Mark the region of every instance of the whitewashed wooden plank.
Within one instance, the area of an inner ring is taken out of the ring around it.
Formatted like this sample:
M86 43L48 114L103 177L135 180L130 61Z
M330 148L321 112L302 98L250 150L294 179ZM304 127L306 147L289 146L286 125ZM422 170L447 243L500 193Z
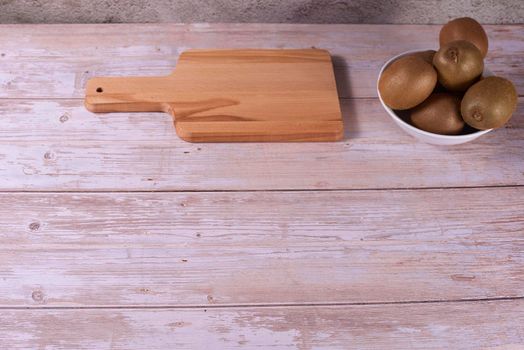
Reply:
M509 297L523 297L524 271L524 187L447 190L290 192L210 193L4 193L0 196L0 306L73 306L210 305L339 302L384 302Z
M3 310L0 314L0 347L7 349L108 349L121 350L146 349L154 350L169 349L330 349L399 349L516 350L524 348L524 302L520 300L505 301L386 305L316 307L310 306L296 307L180 309L115 309Z
M185 50L191 48L303 48L312 46L327 49L333 54L341 97L374 97L377 76L380 66L391 56L409 50L434 48L438 46L438 32L441 26L413 25L313 25L279 24L199 24L187 25L165 24L120 24L116 25L59 25L23 26L1 25L0 30L4 35L0 39L0 91L0 97L83 97L83 90L87 78L98 75L161 75L170 73L175 66L178 55ZM524 66L521 61L524 56L524 46L521 39L524 34L524 26L519 25L503 26L486 26L490 41L490 52L487 58L487 66L496 73L510 77L514 80L518 91L524 91Z
M357 54L370 55L362 50L367 46L381 50L398 48L408 50L415 45L419 48L434 47L438 46L438 35L441 25L316 24L240 23L211 23L177 24L134 23L132 24L16 24L0 24L1 31L11 34L0 38L4 55L52 57L77 57L110 55L127 56L155 55L156 56L181 54L179 49L212 47L214 45L242 48L250 47L283 48L295 44L298 49L314 45L330 50L339 48L350 52L354 46ZM484 25L490 40L490 53L507 49L513 50L522 45L521 38L524 25Z
M201 190L306 189L339 189L445 187L524 185L524 104L521 98L519 109L509 125L486 135L472 143L451 147L439 147L418 142L398 128L375 99L343 100L342 108L346 130L346 141L333 143L305 143L191 144L177 138L170 116L159 113L137 113L93 114L85 110L81 101L75 100L0 100L0 190Z

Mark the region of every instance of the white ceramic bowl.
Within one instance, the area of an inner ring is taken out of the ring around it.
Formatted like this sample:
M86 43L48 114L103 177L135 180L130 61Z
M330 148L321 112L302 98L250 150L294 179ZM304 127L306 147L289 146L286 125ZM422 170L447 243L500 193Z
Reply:
M485 134L491 131L493 129L472 132L467 134L457 135L444 135L428 132L417 128L405 121L406 117L398 114L384 103L378 88L378 81L386 67L390 65L394 61L399 58L413 53L427 50L414 50L410 51L407 51L392 58L385 63L381 69L379 75L377 82L377 92L380 101L385 110L397 125L409 134L424 142L437 145L453 145L466 143L472 141ZM484 77L494 75L485 67L483 74Z

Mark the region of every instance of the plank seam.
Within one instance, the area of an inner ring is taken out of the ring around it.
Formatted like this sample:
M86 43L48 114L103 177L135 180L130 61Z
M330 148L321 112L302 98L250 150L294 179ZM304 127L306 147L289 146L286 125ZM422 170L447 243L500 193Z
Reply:
M457 190L480 189L519 188L524 187L524 184L513 184L511 185L496 185L474 186L429 187L403 187L389 188L385 187L369 188L348 188L306 189L288 189L284 188L278 189L250 189L210 190L124 190L99 190L95 189L89 190L6 190L0 189L0 194L20 194L24 193L31 194L36 194L40 193L49 194L83 194L136 193L236 193L269 192L341 192L395 191L412 191L435 190Z
M494 302L503 301L513 301L524 300L524 296L515 296L513 297L474 298L456 299L424 300L396 301L384 302L346 302L306 303L283 303L249 304L234 304L212 305L162 305L140 306L135 305L123 306L30 306L0 306L0 310L87 310L106 309L110 310L125 309L199 309L205 310L210 309L254 308L270 308L283 307L287 308L292 307L319 307L352 306L369 306L392 305L406 305L429 304L462 303Z

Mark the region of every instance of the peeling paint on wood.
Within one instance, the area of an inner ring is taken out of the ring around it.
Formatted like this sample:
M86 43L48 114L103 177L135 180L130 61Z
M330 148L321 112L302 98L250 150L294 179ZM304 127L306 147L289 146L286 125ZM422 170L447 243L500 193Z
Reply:
M384 302L511 297L521 297L524 280L524 239L524 187L508 188L441 190L217 193L92 193L52 194L32 193L0 194L0 259L1 263L0 306L61 306L198 305L348 302ZM40 222L38 231L27 229L35 222Z
M85 110L81 101L69 100L32 101L28 100L0 100L0 112L3 123L0 132L0 190L219 190L288 189L345 189L490 186L524 185L524 100L520 98L520 106L512 121L512 127L496 130L471 143L447 148L420 143L393 124L376 99L343 100L342 107L347 138L342 142L293 144L285 143L256 144L190 144L179 139L174 131L171 118L161 113L123 113L95 115ZM64 114L68 115L68 122L60 122Z
M0 347L7 349L79 349L119 350L148 349L152 350L169 349L243 349L247 348L276 349L399 349L456 349L515 350L524 348L524 304L522 300L493 302L472 302L400 305L265 307L261 308L248 307L197 309L110 309L94 310L76 309L54 310L3 310L0 314Z
M522 97L512 123L471 143L448 149L422 144L402 133L389 119L375 98L376 75L381 64L393 55L406 50L436 48L439 26L206 24L184 25L0 26L0 192L0 235L0 349L218 349L222 348L373 349L471 349L510 350L523 349L524 221L524 145ZM154 113L93 115L84 110L82 99L87 78L97 75L159 75L171 72L180 52L190 48L255 47L264 48L324 48L332 52L346 126L346 141L329 144L297 144L193 145L176 138L169 116ZM491 43L486 65L497 74L512 78L521 94L524 86L522 26L486 26ZM380 303L376 305L346 305L350 303Z
M437 48L440 25L302 25L276 24L212 24L208 26L165 24L121 24L117 25L46 25L36 26L0 25L0 46L4 55L0 69L0 85L6 88L0 90L0 97L83 97L85 84L89 77L114 75L118 76L167 75L172 71L181 52L193 48L316 48L329 50L333 56L339 85L339 92L342 97L376 97L376 80L380 66L390 57L408 50ZM520 92L524 91L524 67L520 64L523 54L522 39L524 32L524 25L487 25L486 30L491 41L486 66L496 74L511 77Z

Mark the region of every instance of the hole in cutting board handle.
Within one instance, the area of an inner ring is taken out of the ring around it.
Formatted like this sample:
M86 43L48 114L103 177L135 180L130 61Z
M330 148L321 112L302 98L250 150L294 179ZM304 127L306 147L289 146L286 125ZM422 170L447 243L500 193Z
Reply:
M102 87L98 87L96 90L97 93L102 93L103 92L103 88Z

